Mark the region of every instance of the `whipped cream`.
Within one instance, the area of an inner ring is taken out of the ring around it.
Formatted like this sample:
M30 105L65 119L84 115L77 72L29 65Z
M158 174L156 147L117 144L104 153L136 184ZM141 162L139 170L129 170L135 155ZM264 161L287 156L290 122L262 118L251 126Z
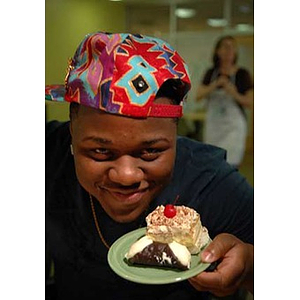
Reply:
M146 217L147 228L146 233L152 240L164 243L170 243L175 241L187 247L192 254L196 254L209 242L209 237L207 229L203 227L200 220L200 216L194 209L184 206L175 206L176 210L176 215L170 219L164 215L165 206L160 205Z

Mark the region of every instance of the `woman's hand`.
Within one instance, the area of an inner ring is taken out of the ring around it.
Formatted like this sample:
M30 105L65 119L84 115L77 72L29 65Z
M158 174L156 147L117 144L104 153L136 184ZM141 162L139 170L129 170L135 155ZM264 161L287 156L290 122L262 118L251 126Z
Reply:
M228 77L224 75L219 76L216 80L216 86L220 88L222 87L225 88L230 82Z
M224 90L230 95L239 103L243 106L248 108L252 108L254 99L254 96L253 89L250 89L244 94L239 93L236 86L232 83L229 81L223 85Z
M236 98L239 93L238 92L237 88L233 83L228 80L223 86L226 92L235 98Z
M225 234L219 234L201 254L202 261L211 263L217 261L221 261L213 272L203 272L194 277L190 278L189 281L193 286L196 289L200 291L208 291L217 296L226 296L234 293L239 287L244 287L253 294L253 283L254 261L254 249L253 245L244 243L233 235L224 233Z

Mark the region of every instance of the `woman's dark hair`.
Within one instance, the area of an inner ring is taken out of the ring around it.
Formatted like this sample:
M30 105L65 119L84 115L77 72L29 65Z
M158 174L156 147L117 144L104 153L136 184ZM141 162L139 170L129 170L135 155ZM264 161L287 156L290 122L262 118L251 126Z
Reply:
M214 68L218 68L220 64L220 60L218 55L217 53L221 45L224 40L228 39L236 43L235 37L228 35L225 36L221 37L217 42L214 49L213 56L213 60ZM238 55L237 52L234 60L234 64L236 63L238 58Z

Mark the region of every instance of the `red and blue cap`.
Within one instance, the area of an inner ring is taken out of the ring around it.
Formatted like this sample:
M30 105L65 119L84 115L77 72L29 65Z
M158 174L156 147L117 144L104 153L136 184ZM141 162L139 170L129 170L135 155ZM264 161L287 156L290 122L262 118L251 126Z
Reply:
M69 60L69 65L64 85L46 85L46 100L74 102L90 107L102 110L109 113L139 118L152 117L173 117L177 118L182 116L182 104L191 86L188 69L182 57L167 43L160 39L142 35L137 35L126 33L111 33L97 32L86 36L77 49L73 58ZM154 102L157 93L163 83L173 78L181 83L176 86L176 92L180 100L178 104L159 104Z

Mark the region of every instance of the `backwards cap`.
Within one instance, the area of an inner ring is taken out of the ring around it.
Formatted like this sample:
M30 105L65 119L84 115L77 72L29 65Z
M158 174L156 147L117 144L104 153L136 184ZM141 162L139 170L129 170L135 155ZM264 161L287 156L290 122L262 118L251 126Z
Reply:
M77 49L74 56L69 62L68 70L65 80L65 85L46 85L46 100L74 102L90 107L102 110L109 113L141 118L148 117L182 117L182 102L190 88L190 81L186 64L177 52L168 44L160 39L146 36L123 33L113 34L98 32L86 36ZM176 93L181 101L178 105L160 104L153 103L159 88L169 79L176 79L180 83L175 87Z

